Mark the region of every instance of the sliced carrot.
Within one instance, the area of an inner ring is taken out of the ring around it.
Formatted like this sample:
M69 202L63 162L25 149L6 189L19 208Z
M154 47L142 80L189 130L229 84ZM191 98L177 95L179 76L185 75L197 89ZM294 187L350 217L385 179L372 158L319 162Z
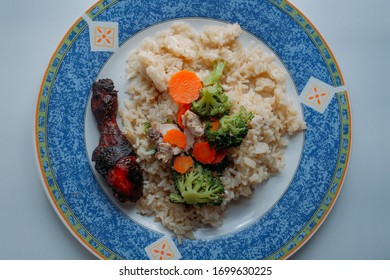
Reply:
M194 145L193 150L193 154L196 160L204 164L209 164L213 162L215 158L216 154L216 150L210 146L211 145L207 142L198 142Z
M184 150L186 148L187 142L185 134L180 130L178 129L171 129L170 131L169 129L163 137L163 142L171 144L172 146L176 146L179 148Z
M179 126L183 129L184 129L184 126L182 122L182 118L183 116L186 112L186 111L190 109L190 105L188 104L186 104L182 106L179 110L177 114L177 122Z
M218 120L214 121L212 121L211 124L211 130L213 131L217 131L220 127L220 121Z
M194 162L191 156L187 156L183 155L175 158L174 162L173 167L176 171L182 174L186 173L193 165Z
M170 79L168 87L170 95L175 102L181 104L189 104L194 101L198 99L200 92L202 88L202 83L198 76L193 72L186 70L182 70L172 75L171 79Z
M227 154L227 150L226 149L222 149L217 151L214 159L211 163L212 164L216 164L220 163L224 159Z

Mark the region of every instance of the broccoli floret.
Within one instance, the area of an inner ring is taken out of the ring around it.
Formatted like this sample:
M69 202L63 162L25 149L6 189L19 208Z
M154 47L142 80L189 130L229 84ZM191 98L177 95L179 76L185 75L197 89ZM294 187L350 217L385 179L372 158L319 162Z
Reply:
M196 163L192 169L184 174L179 173L174 171L173 176L175 187L178 193L170 193L170 201L174 203L181 203L193 205L208 204L217 206L221 204L223 200L222 195L224 192L224 187L219 178L214 176L211 171L205 168L200 164Z
M229 113L231 106L231 104L220 83L220 81L225 65L225 63L221 61L217 61L212 72L205 78L203 83L204 87L200 92L200 97L196 101L192 102L191 107L191 111L197 114L202 118L205 119L210 117L214 117L218 118Z
M211 86L208 86L202 89L200 93L200 98L196 101L192 102L191 107L191 111L197 114L203 119L209 118L210 117L214 117L218 118L229 113L231 106L231 104L221 85L218 83Z
M206 86L214 84L220 82L223 72L224 69L226 65L226 63L220 60L217 60L215 64L213 66L213 70L209 75L205 77L203 81L203 85Z
M252 112L248 112L244 107L240 107L240 109L238 113L231 115L227 115L221 118L220 121L219 128L216 130L212 129L212 126L210 122L206 122L205 135L207 139L211 146L219 148L228 148L235 147L239 146L248 133L249 127L249 122L254 116Z

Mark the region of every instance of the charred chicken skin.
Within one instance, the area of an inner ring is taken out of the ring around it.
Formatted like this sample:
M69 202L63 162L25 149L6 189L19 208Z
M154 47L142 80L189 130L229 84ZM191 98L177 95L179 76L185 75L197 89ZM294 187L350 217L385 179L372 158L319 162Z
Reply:
M108 79L102 79L92 84L92 93L91 108L97 124L100 135L99 145L93 151L92 159L95 163L95 169L107 180L108 184L112 187L114 195L119 201L124 202L130 201L133 202L137 201L143 194L143 180L142 171L136 160L136 155L133 147L122 133L117 124L116 119L118 108L118 99L117 92L114 88L114 84L112 80Z

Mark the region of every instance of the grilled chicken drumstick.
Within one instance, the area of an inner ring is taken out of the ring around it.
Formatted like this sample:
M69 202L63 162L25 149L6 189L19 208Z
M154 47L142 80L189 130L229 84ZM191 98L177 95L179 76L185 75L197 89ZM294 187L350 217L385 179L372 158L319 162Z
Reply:
M92 112L97 122L100 138L99 144L93 152L92 159L95 163L95 169L107 180L108 184L112 187L114 195L119 201L124 202L128 201L135 202L142 196L143 190L143 180L141 168L136 161L136 155L133 147L122 133L117 125L116 118L118 110L118 99L117 92L114 88L114 84L112 80L108 79L102 79L92 84L92 92L93 92L91 104Z

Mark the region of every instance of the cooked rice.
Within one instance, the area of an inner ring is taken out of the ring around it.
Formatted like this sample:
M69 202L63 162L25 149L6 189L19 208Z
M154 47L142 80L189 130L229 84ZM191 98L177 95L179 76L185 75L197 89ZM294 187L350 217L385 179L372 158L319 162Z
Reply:
M199 34L186 23L173 23L170 29L157 34L156 38L143 41L137 50L130 53L128 59L129 98L125 103L121 111L126 136L136 148L140 164L144 171L144 195L137 203L141 214L153 216L179 237L193 238L194 231L203 226L219 227L223 222L223 213L230 202L242 196L248 197L253 193L254 188L284 167L285 163L283 154L288 142L287 136L305 128L305 124L300 118L285 94L285 84L286 74L275 62L275 57L259 46L253 44L245 49L238 38L241 32L239 24L230 24L222 26L205 26ZM232 103L232 113L236 112L241 105L254 114L248 134L240 146L233 149L230 157L235 164L224 171L221 180L225 187L225 199L221 206L190 207L169 202L169 194L174 191L174 187L169 166L165 166L155 159L152 149L153 145L144 132L144 124L154 122L164 123L168 120L175 120L178 107L171 99L167 90L168 82L174 73L183 69L192 70L202 79L208 74L217 58L221 58L227 63L222 80L222 84Z

